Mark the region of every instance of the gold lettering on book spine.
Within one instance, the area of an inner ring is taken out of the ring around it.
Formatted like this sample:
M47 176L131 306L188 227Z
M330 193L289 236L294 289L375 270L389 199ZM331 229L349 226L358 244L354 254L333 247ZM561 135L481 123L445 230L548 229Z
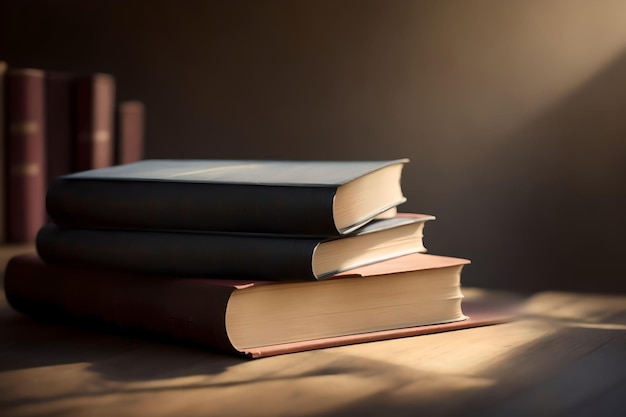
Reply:
M10 133L15 134L23 134L27 135L39 133L39 125L37 122L29 121L22 121L18 122L13 122L9 127Z
M43 70L28 68L23 68L19 69L13 69L9 71L9 72L11 76L28 77L35 77L40 78L44 76L44 72Z
M12 165L10 170L12 175L21 176L34 176L40 174L40 167L38 163L25 163L21 164L16 164Z
M107 130L98 130L93 133L93 141L97 143L109 142L111 140L111 136L109 131Z

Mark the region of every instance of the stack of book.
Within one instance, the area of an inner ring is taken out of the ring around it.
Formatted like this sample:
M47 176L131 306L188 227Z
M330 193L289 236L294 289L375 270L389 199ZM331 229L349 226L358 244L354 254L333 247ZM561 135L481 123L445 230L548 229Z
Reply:
M386 161L249 161L227 160L149 160L60 176L47 189L47 210L52 222L41 228L37 237L37 254L17 256L8 263L5 279L6 297L16 310L39 316L61 315L81 320L90 318L109 325L155 333L250 357L254 357L467 327L461 304L460 275L465 259L424 254L423 228L434 216L398 212L397 207L406 200L401 188L401 175L406 159Z
M51 71L46 69L10 67L4 62L0 62L0 170L4 175L0 179L0 242L33 242L39 229L46 222L45 203L46 188L52 179L64 174L142 160L143 142L144 108L142 103L137 101L116 101L116 81L113 75L101 73L82 73Z

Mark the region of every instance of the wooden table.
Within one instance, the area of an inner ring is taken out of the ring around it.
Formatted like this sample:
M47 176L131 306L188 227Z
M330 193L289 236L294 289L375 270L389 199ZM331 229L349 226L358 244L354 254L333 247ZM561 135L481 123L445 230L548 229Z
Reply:
M42 323L16 313L0 297L0 416L7 416L272 416L438 416L442 415L485 416L626 416L626 295L602 295L544 292L523 299L523 316L514 322L460 331L313 351L255 360L246 360L185 346L57 324ZM511 296L468 288L470 298ZM9 255L24 248L5 249L3 263Z

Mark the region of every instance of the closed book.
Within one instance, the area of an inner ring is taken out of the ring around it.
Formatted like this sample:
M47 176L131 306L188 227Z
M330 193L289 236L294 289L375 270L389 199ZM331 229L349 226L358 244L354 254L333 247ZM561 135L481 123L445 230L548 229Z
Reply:
M46 131L47 165L47 178L48 182L59 176L71 173L73 169L74 151L73 140L75 132L75 117L73 82L74 76L69 73L48 71L45 76L46 80Z
M5 116L6 112L5 97L5 82L7 67L6 62L0 60L0 243L5 242L6 240L6 168L6 129Z
M406 201L400 185L402 168L408 159L386 161L266 161L244 160L145 160L134 163L72 174L58 178L49 186L47 198L48 213L56 224L70 227L130 229L161 229L323 235L338 235L350 233L374 218Z
M45 152L45 84L44 71L33 69L13 69L8 72L6 80L7 168L7 239L12 242L33 242L38 231L45 221L46 167Z
M325 281L309 282L277 282L178 277L114 272L104 269L46 264L33 253L12 258L6 268L5 289L7 300L16 310L50 320L56 317L76 320L82 323L102 323L118 328L155 334L253 358L320 348L438 332L488 324L494 320L467 317L462 309L461 270L468 260L421 254L414 254L343 273Z
M36 248L41 258L50 263L101 267L147 273L270 280L320 280L349 269L416 252L424 251L423 238L424 222L435 218L429 215L399 214L392 218L375 220L350 235L332 238L307 236L153 231L61 228L54 224L49 224L42 228L37 237Z
M139 161L143 159L144 150L145 110L143 103L139 101L125 101L120 103L117 108L116 150L116 164L126 164Z
M80 171L107 167L114 164L114 138L115 84L115 78L108 74L95 73L95 74L78 76L74 82L75 100L75 120L76 126L74 144L75 150L74 154L75 158L73 171Z

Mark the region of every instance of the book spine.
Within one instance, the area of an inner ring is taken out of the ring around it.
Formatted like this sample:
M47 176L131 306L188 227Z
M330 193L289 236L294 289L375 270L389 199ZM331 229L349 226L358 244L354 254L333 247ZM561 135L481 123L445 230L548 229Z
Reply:
M158 276L144 276L121 272L112 274L106 270L67 268L46 264L32 254L13 257L7 265L4 284L7 300L14 309L23 313L45 318L69 318L76 321L97 322L123 329L142 331L199 344L226 351L235 351L228 338L225 325L225 316L227 304L234 287L217 285L199 279L169 278Z
M81 180L61 177L50 185L47 196L48 212L55 223L66 227L140 229L159 229L312 235L317 236L335 236L339 234L333 220L333 201L336 187L294 187L214 184L165 181L161 182Z
M62 73L48 73L46 75L46 130L47 152L47 175L48 183L55 178L72 172L74 123L74 111L72 74Z
M48 224L41 229L36 242L37 251L43 260L50 263L66 265L79 265L146 273L209 277L225 279L286 280L316 280L312 267L313 252L320 240L315 239L223 234L156 232L141 231L74 229L61 228L53 224Z
M144 145L144 134L145 112L143 103L136 101L127 101L119 103L117 111L116 159L116 164L125 164L135 162L143 159Z
M78 77L75 82L75 105L76 123L74 172L111 166L114 161L114 145L113 138L114 118L115 84L114 78L107 74L93 74L95 75Z
M45 223L45 200L46 178L45 149L45 83L43 71L30 69L8 71L7 80L7 167L7 192L8 240L14 242L30 242L34 240L38 230Z
M6 145L6 129L7 131L5 120L6 111L5 100L5 83L7 67L6 62L0 61L0 243L6 242L6 203L7 199L6 194Z

